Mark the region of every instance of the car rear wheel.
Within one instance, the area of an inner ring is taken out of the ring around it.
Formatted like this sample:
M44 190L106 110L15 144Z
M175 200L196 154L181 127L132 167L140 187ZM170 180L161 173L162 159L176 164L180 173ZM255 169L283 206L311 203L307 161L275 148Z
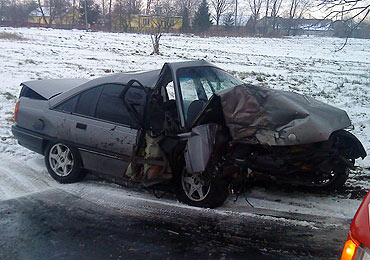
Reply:
M178 200L186 204L193 206L209 208L215 208L221 206L228 197L227 182L223 180L216 178L212 178L207 180L202 174L193 174L187 173L185 169L184 169L179 177L179 184L178 186L179 190L177 196Z
M71 183L79 181L83 179L86 175L81 169L81 161L80 156L77 150L71 146L61 143L50 143L45 152L45 163L49 173L54 179L61 183Z

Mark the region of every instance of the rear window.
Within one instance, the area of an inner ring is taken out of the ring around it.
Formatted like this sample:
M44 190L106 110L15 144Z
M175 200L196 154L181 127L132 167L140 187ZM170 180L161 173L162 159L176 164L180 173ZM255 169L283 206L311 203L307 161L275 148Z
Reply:
M27 86L23 86L22 91L21 89L20 97L26 97L32 99L41 100L45 100L47 99L43 97L39 94L28 87Z
M59 105L54 108L56 109L65 112L72 113L74 112L77 102L79 98L78 94L77 96L76 96L65 101Z

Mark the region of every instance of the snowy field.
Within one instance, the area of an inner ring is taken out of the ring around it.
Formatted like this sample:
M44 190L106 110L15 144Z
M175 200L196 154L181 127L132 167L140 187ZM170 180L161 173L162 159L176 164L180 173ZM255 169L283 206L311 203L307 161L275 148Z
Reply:
M247 82L264 85L273 88L294 91L311 96L347 111L355 127L352 132L361 140L369 155L370 146L370 40L350 39L348 45L340 52L335 51L343 44L343 39L311 37L299 37L275 39L253 38L205 38L176 35L167 35L162 37L161 56L151 56L151 41L148 35L110 33L28 28L2 28L0 32L0 201L52 188L60 187L82 197L101 198L105 193L105 202L113 204L123 198L134 200L156 200L153 196L144 192L134 192L110 183L90 180L79 184L59 185L48 176L41 156L33 153L16 144L10 129L12 122L14 106L20 90L19 85L22 81L57 78L92 78L102 76L108 73L161 68L164 62L197 59L205 59L234 74ZM360 197L370 189L370 157L358 161L358 167L348 181L344 190L336 193L327 194L304 191L290 191L280 188L270 188L256 187L248 196L249 200L255 207L289 212L341 218L352 218L361 201ZM248 213L248 206L241 198L236 204L231 197L223 207L214 211L222 214L244 210ZM169 198L158 203L164 207L169 203L181 207L187 207ZM16 34L25 39L1 38L2 33Z

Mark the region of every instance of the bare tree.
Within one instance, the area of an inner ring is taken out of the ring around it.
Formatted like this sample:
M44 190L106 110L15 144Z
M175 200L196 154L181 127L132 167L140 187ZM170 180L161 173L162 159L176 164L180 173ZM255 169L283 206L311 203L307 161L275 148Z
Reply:
M176 8L175 1L177 0L163 0L158 3L158 4L161 10L161 13L157 15L162 15L166 17L171 16L177 15L178 11Z
M163 36L166 32L169 32L170 28L174 26L177 23L171 24L170 21L170 17L155 17L152 21L152 26L150 34L153 50L151 54L152 55L159 55L160 53L160 41Z
M86 32L89 28L88 21L88 15L87 4L87 0L85 0L84 3L84 14L85 22Z
M175 0L174 3L175 13L183 18L183 32L187 32L189 31L191 26L191 21L190 23L191 19L192 21L199 3L199 0Z
M259 17L261 11L262 3L263 0L248 0L248 4L250 8L251 12L251 19L250 17L251 25L250 23L251 28L250 28L252 33L255 34L256 32L256 24Z
M105 4L105 0L102 0L101 4L102 2L102 17L105 24L106 7Z
M10 1L0 1L0 20L4 19L8 21L19 22L26 22L28 18L29 14L37 8L37 3L31 0L23 0L21 1L14 0Z
M40 12L41 12L42 16L43 19L45 24L49 24L49 23L46 18L43 8L43 7L40 0L38 0L38 4Z
M270 0L271 2L271 10L270 15L272 22L272 28L274 31L277 30L277 19L279 14L280 8L282 4L283 0Z
M63 24L63 18L67 15L68 11L69 7L70 9L71 3L68 1L70 0L53 0L53 6L54 4L52 11L53 19L61 24Z
M235 13L235 17L234 19L235 27L235 31L237 31L238 21L238 0L235 0L235 11L234 9Z
M351 20L357 19L360 21L364 21L368 17L370 13L370 1L366 0L322 0L318 5L322 11L326 13L326 18L338 20L338 18L342 20L347 19L353 19Z
M344 43L337 51L342 50L346 45L349 37L351 37L353 33L370 15L370 0L322 0L318 5L319 9L327 15L323 19L339 20L347 26L345 34L346 34L346 39Z
M132 29L131 27L132 15L136 14L140 14L141 10L142 4L141 0L126 0L128 1L127 12L129 23L129 27L130 31Z
M148 14L150 13L152 0L147 0L146 3L145 14L149 15Z
M141 1L139 0L116 0L116 5L115 3L113 14L118 18L120 30L121 29L124 31L132 31L132 16L135 14L139 14L141 10Z
M222 16L228 9L231 5L231 2L228 0L211 0L211 5L214 11L214 15L213 16L216 22L216 26L218 30L220 22Z
M175 15L177 10L173 0L164 0L160 2L158 1L154 7L154 10L151 29L150 34L153 50L151 55L160 55L160 41L164 34L169 31L171 27L175 26L177 21L170 18Z
M0 0L0 20L6 20L7 16L8 8L10 4L8 0Z
M267 21L268 23L268 14L270 6L270 0L265 0L265 15L264 24L263 33L266 34L268 30L267 26L268 27Z
M108 25L110 31L112 28L112 0L109 0L108 11L109 15L108 20Z
M153 50L151 54L152 55L159 55L160 53L160 40L163 35L161 19L158 20L153 22L154 24L153 28L152 29L150 37L152 42Z
M297 26L298 22L309 9L311 3L310 0L291 0L289 6L288 20L287 33L289 35L291 34L291 30Z
M177 11L177 13L182 14L184 13L185 8L188 10L190 18L191 16L192 18L199 4L199 0L177 0L175 3L175 7Z
M127 17L126 12L126 0L116 0L116 4L115 2L113 13L116 20L117 18L118 24L119 22L118 26L120 30L124 31L128 31L129 26Z
M40 0L38 0L38 6L45 24L52 25L56 18L59 18L61 24L63 20L63 18L67 13L68 9L70 6L70 2L67 0L50 0L49 3L49 15L47 20L46 17L44 10L46 9L42 5Z
M234 13L228 13L224 16L223 20L223 24L226 28L230 28L234 26L235 22L235 18Z
M76 10L75 12L76 8L76 0L73 0L72 5L72 24L74 27L75 23L75 14Z

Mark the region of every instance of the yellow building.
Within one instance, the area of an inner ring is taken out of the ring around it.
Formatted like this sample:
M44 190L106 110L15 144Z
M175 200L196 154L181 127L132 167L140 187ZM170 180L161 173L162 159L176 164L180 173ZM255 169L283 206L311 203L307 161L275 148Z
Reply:
M174 16L169 17L155 16L135 14L130 16L126 15L115 14L112 19L112 29L120 31L148 32L157 31L159 30L163 32L177 32L181 30L183 21L182 17Z
M167 17L159 16L155 16L136 14L129 15L125 14L112 14L112 30L116 31L135 32L151 32L155 31L166 32L177 32L181 30L183 21L182 17L176 16ZM76 26L81 19L81 14L79 13L77 8L71 8L63 15L56 17L54 17L50 24L50 11L51 11L49 7L41 7L45 17L46 23L45 22L42 15L41 9L39 8L30 13L28 20L29 23L41 25L59 25ZM104 22L102 22L97 26L104 26ZM106 18L110 17L106 14Z

